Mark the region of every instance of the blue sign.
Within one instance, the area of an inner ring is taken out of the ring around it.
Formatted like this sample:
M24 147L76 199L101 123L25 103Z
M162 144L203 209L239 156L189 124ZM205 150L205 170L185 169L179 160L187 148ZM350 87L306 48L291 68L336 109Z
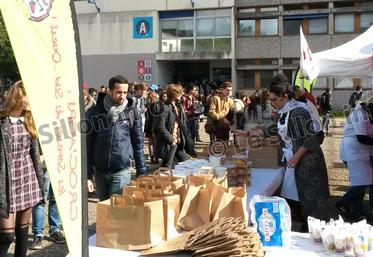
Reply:
M152 38L153 34L153 17L149 16L151 17L134 17L133 20L133 36L135 39L148 38Z

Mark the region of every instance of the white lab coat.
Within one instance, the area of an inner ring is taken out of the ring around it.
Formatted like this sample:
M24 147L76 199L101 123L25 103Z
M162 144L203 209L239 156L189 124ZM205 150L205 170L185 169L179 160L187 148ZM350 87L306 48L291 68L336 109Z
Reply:
M373 125L370 121L367 113L363 109L361 105L359 104L352 113L348 116L347 121L344 127L344 133L340 148L340 159L347 162L350 181L352 186L367 185L371 185L373 180L372 171L372 167L370 161L370 157L373 156L373 147L368 145L364 145L357 140L356 135L365 135L373 138Z

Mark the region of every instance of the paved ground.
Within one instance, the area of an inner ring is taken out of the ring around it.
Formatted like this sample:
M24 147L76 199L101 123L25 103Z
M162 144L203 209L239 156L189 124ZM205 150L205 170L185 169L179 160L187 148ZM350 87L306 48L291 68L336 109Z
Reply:
M343 194L349 185L347 171L343 164L339 159L339 146L343 130L343 119L336 119L333 123L334 126L331 130L332 137L326 137L322 146L328 167L329 183L333 202ZM58 245L49 241L47 237L43 244L45 249L37 251L33 251L29 250L27 256L34 257L64 257L67 253L67 249L66 245ZM89 210L89 231L91 235L95 232L96 206L97 199L93 197L94 198L89 198L89 202L88 206ZM204 133L203 127L203 123L200 123L200 131L202 140L208 143L209 139L207 134ZM197 144L197 148L205 147L209 144L205 144ZM32 235L30 231L29 238L30 244L32 240ZM335 210L330 209L331 213L335 214ZM14 250L12 245L10 257Z

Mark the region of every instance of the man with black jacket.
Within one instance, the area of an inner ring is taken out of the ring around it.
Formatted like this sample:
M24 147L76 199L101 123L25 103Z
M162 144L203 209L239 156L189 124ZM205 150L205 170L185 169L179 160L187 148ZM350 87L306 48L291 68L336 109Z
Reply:
M321 110L321 113L323 117L322 119L322 123L323 131L325 127L325 130L326 136L330 135L329 134L329 133L330 113L332 109L331 100L331 93L329 88L326 88L324 93L320 96L320 101L319 106Z
M87 185L90 192L94 190L92 179L94 174L97 195L101 201L109 198L113 193L121 193L122 187L130 184L131 176L130 168L133 157L136 163L136 176L146 175L146 169L144 155L144 149L141 117L131 98L127 98L128 88L128 81L122 74L109 79L108 94L100 94L96 106L90 109L87 113L87 159L88 181Z

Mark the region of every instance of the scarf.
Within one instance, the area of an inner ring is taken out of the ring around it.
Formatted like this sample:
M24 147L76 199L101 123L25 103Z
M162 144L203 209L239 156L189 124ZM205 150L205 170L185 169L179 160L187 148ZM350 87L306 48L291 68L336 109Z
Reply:
M104 99L104 107L107 112L108 119L112 122L114 123L118 120L120 113L122 113L125 109L127 105L128 101L126 98L123 103L120 105L114 102L113 98L109 95L107 94Z

